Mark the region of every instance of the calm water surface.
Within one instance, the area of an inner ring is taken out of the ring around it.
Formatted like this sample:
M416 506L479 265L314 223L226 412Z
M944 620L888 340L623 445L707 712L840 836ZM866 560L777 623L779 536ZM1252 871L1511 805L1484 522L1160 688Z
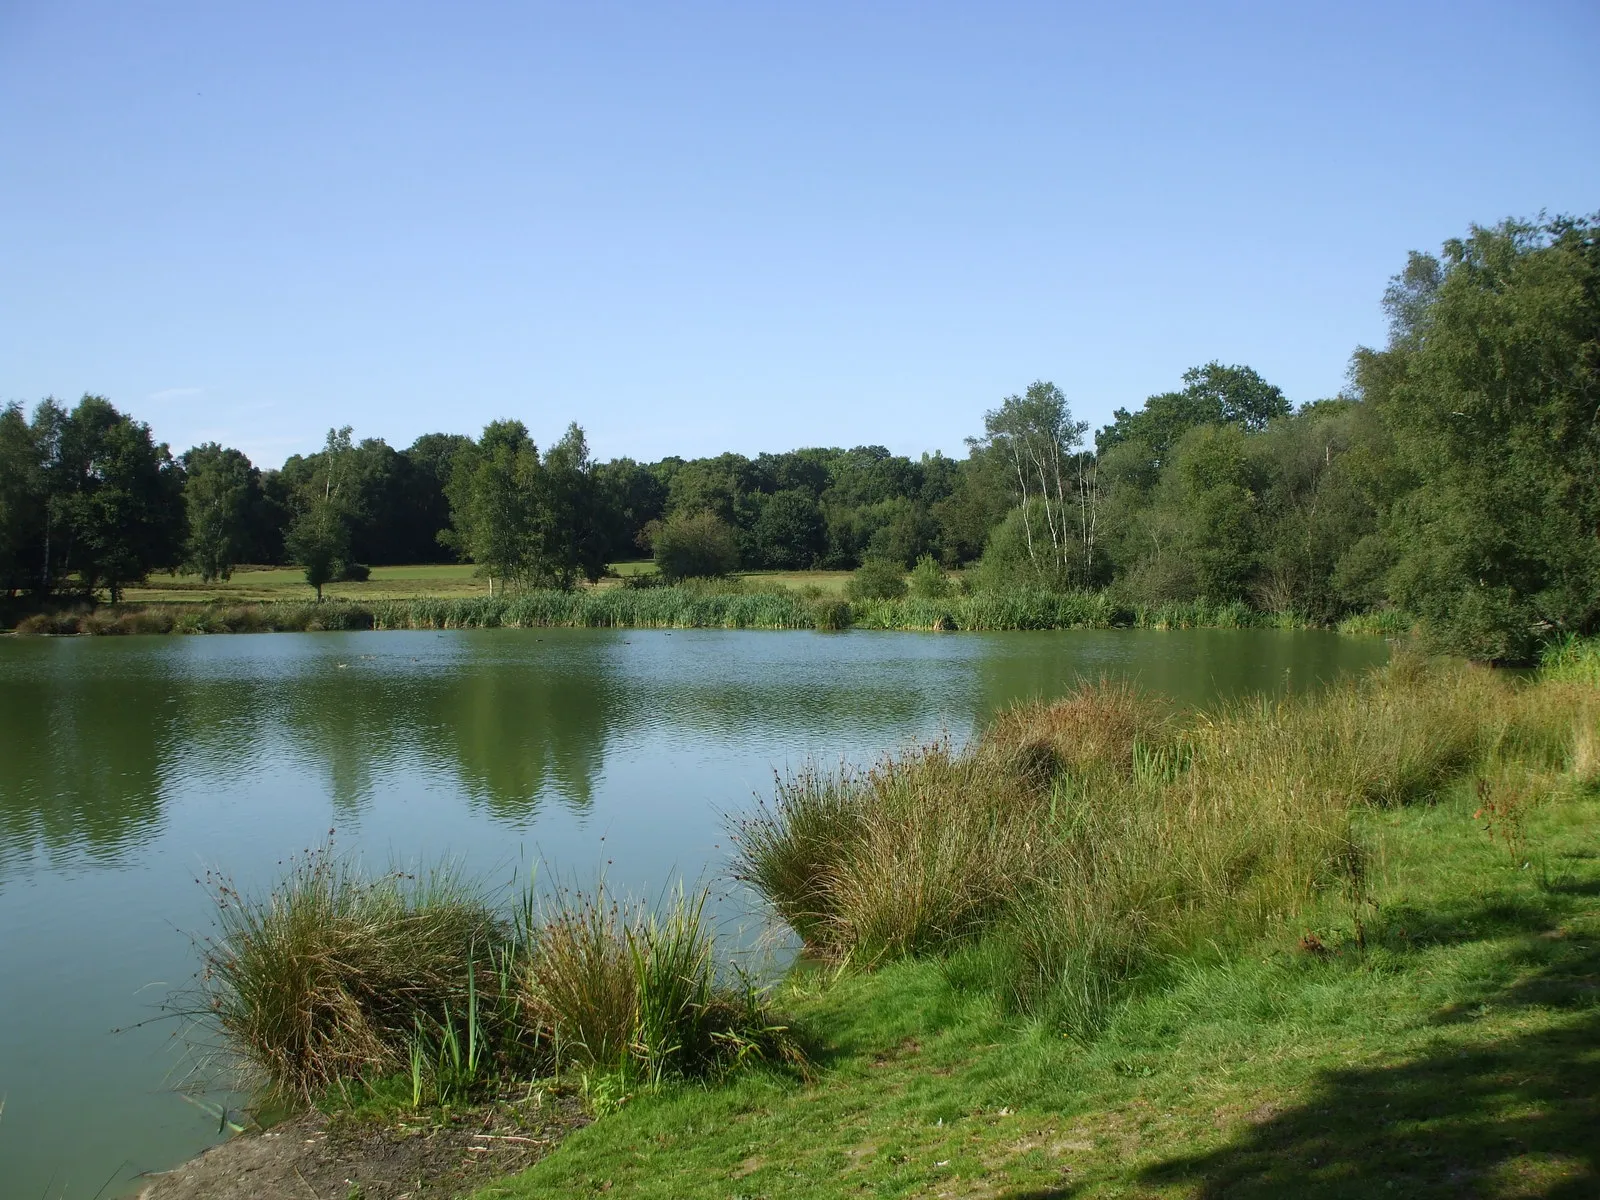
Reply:
M1139 631L934 635L549 630L33 640L0 638L0 1188L3 1196L71 1198L125 1194L137 1173L171 1166L214 1140L217 1124L179 1093L195 1066L170 1022L146 1023L197 968L191 939L210 930L210 899L196 879L216 868L247 889L271 882L284 859L328 838L376 867L459 857L471 871L505 882L534 862L589 883L602 868L615 889L652 896L681 877L718 881L727 866L722 816L771 791L772 773L810 760L856 760L944 732L961 739L999 705L1067 690L1078 676L1124 675L1191 705L1256 691L1308 688L1382 660L1383 644L1317 632ZM724 921L737 925L741 905L725 899Z

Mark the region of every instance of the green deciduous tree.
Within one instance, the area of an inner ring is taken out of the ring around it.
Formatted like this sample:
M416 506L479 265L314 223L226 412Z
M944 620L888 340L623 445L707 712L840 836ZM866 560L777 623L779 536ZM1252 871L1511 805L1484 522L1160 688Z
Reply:
M573 587L579 579L597 582L604 573L611 546L608 531L610 523L603 509L604 494L597 482L583 429L572 422L561 439L549 448L544 457L536 501L535 544L534 550L535 570L540 577L563 589Z
M1437 645L1477 658L1525 660L1539 640L1558 632L1592 630L1600 617L1600 228L1589 218L1504 223L1447 243L1439 260L1415 254L1386 296L1392 335L1384 351L1358 351L1353 369L1363 392L1394 433L1397 456L1417 485L1390 505L1387 529L1397 557L1388 582L1396 599L1422 616Z
M760 565L779 570L797 570L814 566L824 551L826 542L825 527L818 503L811 492L796 487L775 492L763 498L752 531L752 543Z
M1289 414L1291 407L1282 390L1266 382L1253 368L1241 365L1225 365L1215 361L1185 371L1183 390L1150 396L1139 410L1116 409L1113 422L1099 433L1096 441L1102 450L1126 441L1140 442L1159 464L1189 429L1208 424L1233 424L1248 432L1262 431L1274 419Z
M502 420L487 425L475 449L457 455L449 489L452 527L445 537L463 558L475 563L489 581L492 595L498 580L502 587L525 579L531 566L541 468L537 449L522 421Z
M12 403L0 409L0 593L10 596L23 589L39 589L44 565L41 560L46 506L41 448L20 404Z
M350 477L354 451L350 426L330 430L315 467L294 498L295 513L285 537L285 551L292 561L303 568L307 583L315 588L320 603L325 585L342 577L349 570L353 483Z
M154 442L148 426L123 415L102 397L86 396L68 413L52 402L42 404L34 420L35 439L46 451L43 473L46 498L46 557L52 561L48 587L75 573L86 592L103 586L117 602L126 584L144 581L153 570L175 568L181 558L185 528L181 474L166 445Z
M261 500L260 475L242 452L211 442L190 449L180 459L184 474L184 498L188 521L185 561L187 568L206 581L230 578L235 565L242 560L250 548L252 517Z
M1093 541L1078 533L1087 530L1089 496L1083 485L1075 455L1089 424L1074 419L1063 393L1052 383L1037 381L1021 396L1013 395L985 414L985 437L981 443L1006 462L1019 504L1017 509L1026 555L1036 576L1065 580L1074 574L1092 572Z
M740 565L739 547L734 530L716 514L708 511L696 513L674 513L648 530L655 561L662 576L670 583L689 578L719 578L733 573Z

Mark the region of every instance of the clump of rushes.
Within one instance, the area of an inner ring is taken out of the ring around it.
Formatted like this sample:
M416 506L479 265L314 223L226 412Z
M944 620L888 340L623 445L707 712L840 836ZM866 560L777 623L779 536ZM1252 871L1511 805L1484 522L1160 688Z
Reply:
M1071 1031L1089 1032L1128 982L1177 953L1286 925L1326 898L1362 896L1366 857L1354 831L1360 808L1413 802L1509 756L1547 771L1589 769L1589 700L1563 684L1526 685L1483 668L1441 666L1401 654L1382 670L1313 695L1243 702L1178 723L1161 704L1124 684L1090 683L1056 704L1023 706L1004 714L960 753L941 743L887 759L869 771L807 772L779 783L776 797L737 825L738 874L820 957L866 965L912 955L952 956L1022 1011L1053 1017Z
M616 1071L625 1079L654 1085L669 1077L706 1077L753 1060L804 1067L804 1057L790 1032L767 1010L763 993L739 972L725 979L705 915L706 889L687 894L680 889L659 909L612 900L601 886L594 893L566 892L537 912L521 962L519 999L523 1023L543 1049L542 1066L558 1070L567 1066Z
M288 876L260 900L243 896L224 880L216 881L220 932L202 946L201 1008L229 1044L281 1094L309 1098L342 1079L397 1071L407 1063L418 1025L435 1031L469 1008L469 993L481 979L493 977L490 949L507 938L507 928L484 898L454 871L441 870L420 878L391 873L370 879L329 849L312 851L291 866Z
M867 771L830 774L812 769L778 783L776 799L736 825L737 875L763 896L814 952L836 960L869 963L946 947L981 929L1030 868L1029 823L1012 809L1039 807L1041 797L972 755L958 754L943 742L882 761Z
M804 1066L798 1044L768 1010L764 995L742 976L723 977L704 912L706 893L677 894L659 911L612 901L602 889L591 896L568 891L540 905L529 894L509 918L451 869L418 878L392 873L369 879L348 860L324 850L307 854L264 898L246 898L225 881L216 882L221 931L204 945L197 1005L179 1005L221 1034L221 1040L276 1096L309 1100L352 1081L400 1078L414 1105L467 1098L514 1078L532 1078L572 1066L618 1073L631 1087L680 1076L707 1076L753 1060Z
M1084 684L1060 701L1021 703L999 714L981 736L977 753L1023 775L1042 775L1046 780L1064 772L1077 775L1109 769L1124 774L1131 772L1142 751L1146 759L1153 750L1167 751L1175 736L1168 703L1128 682L1105 679Z

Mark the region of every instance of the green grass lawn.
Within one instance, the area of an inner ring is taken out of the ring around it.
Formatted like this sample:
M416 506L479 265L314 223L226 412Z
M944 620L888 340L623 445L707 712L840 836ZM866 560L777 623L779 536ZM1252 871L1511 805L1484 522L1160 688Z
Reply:
M197 575L153 575L146 586L126 588L123 599L128 603L225 601L233 603L306 599L315 595L298 567L251 567L239 568L228 581L203 582ZM323 589L328 597L359 601L488 595L488 580L474 574L473 564L426 564L422 565L373 567L369 581L361 583L331 583ZM814 586L825 594L842 596L850 572L749 572L743 576L752 590L776 584L795 590ZM598 586L617 586L621 578L656 572L651 560L612 563L610 569L618 578L603 579Z
M1516 860L1474 820L1475 797L1466 783L1433 805L1376 811L1362 819L1376 854L1371 899L1285 929L1276 939L1173 963L1087 1044L1005 1017L986 993L964 987L961 959L902 963L868 976L802 971L783 985L779 1000L801 1029L820 1033L813 1082L754 1072L723 1086L688 1086L636 1098L573 1137L528 1173L479 1192L479 1199L583 1196L772 1198L853 1196L1048 1197L1172 1196L1291 1197L1584 1197L1600 1195L1600 796L1575 792L1550 800L1532 817Z
M315 594L298 567L251 567L238 568L229 580L205 582L195 575L153 575L146 586L126 588L123 599L130 603L185 601L243 602L310 599ZM331 583L323 589L329 597L369 600L488 594L487 580L474 576L472 564L428 564L372 568L370 579L363 583Z

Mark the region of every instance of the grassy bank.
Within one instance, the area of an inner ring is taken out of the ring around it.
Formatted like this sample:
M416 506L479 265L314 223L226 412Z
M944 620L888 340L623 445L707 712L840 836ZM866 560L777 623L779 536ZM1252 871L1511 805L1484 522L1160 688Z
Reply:
M758 1071L714 1089L664 1088L579 1133L526 1175L485 1189L482 1197L950 1195L974 1196L1591 1195L1600 1181L1600 757L1595 752L1600 696L1586 683L1554 678L1530 684L1489 670L1433 667L1404 657L1384 671L1313 698L1254 703L1180 725L1139 693L1100 684L1060 704L1013 711L963 754L938 745L885 760L870 772L797 776L741 826L741 871L814 952L786 984L780 1002L823 1043L813 1084Z
M488 1186L480 1197L633 1196L1262 1196L1581 1196L1600 1180L1600 703L1593 646L1567 645L1538 679L1399 656L1386 668L1311 696L1258 700L1182 717L1130 686L1092 683L1058 703L1013 708L962 751L940 743L885 758L867 771L802 771L738 823L737 871L810 951L771 994L721 972L694 897L655 911L569 894L506 914L456 878L366 880L327 856L312 856L270 895L249 900L221 886L222 923L193 1012L279 1089L378 1118L495 1094L562 1071L579 1079L596 1120L523 1175Z
M1305 628L1309 622L1293 614L1260 613L1241 603L1182 602L1150 607L1123 606L1103 592L1055 593L1042 591L984 592L935 600L901 599L852 603L813 588L793 590L777 582L759 584L523 591L501 596L430 597L362 602L335 599L323 603L283 600L257 603L129 604L35 614L18 620L16 631L23 635L290 632L333 630L582 627L781 629L843 629L981 631L1113 628ZM1350 629L1361 634L1394 632L1386 626Z

